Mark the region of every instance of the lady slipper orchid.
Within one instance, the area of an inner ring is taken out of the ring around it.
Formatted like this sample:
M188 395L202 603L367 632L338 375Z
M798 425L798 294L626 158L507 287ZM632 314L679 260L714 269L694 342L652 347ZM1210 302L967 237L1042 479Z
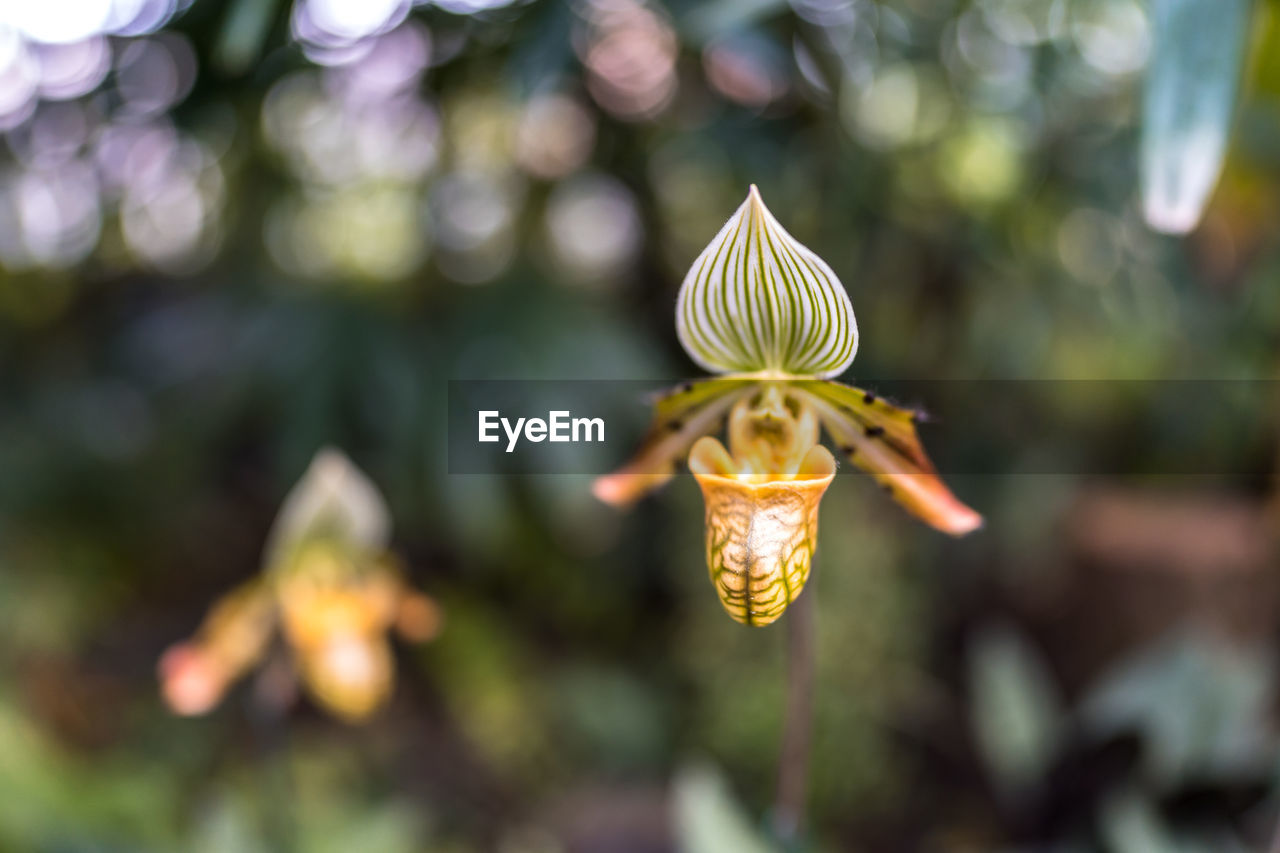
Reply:
M285 501L268 542L263 573L222 598L212 609L194 639L170 647L159 663L162 692L171 709L186 716L206 713L218 703L230 685L265 656L278 623L302 683L320 705L342 719L353 723L368 717L389 698L395 679L388 633L393 627L407 640L426 641L436 634L440 623L439 609L430 598L409 588L388 549L388 511L373 484L340 452L323 450Z
M604 502L625 506L673 477L677 461L685 458L703 493L706 510L706 556L711 579L726 610L735 620L751 625L771 624L804 589L816 545L818 506L835 473L836 459L818 440L823 429L850 462L867 472L909 512L942 531L959 537L981 526L981 516L952 496L926 455L916 432L917 413L891 404L868 392L829 380L852 364L859 341L852 305L837 276L824 261L790 235L771 214L753 184L745 201L691 266L678 295L676 323L679 340L694 362L721 377L681 385L657 399L654 419L635 457L618 471L596 480L593 491ZM712 436L727 419L728 448Z

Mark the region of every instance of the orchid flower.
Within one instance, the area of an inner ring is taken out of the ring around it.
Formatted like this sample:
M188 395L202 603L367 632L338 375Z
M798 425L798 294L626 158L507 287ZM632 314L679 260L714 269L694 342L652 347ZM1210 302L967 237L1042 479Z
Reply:
M268 540L263 572L218 600L193 639L173 645L161 658L159 669L163 696L173 712L186 715L204 714L216 706L232 683L265 657L278 624L301 682L320 705L348 723L363 720L385 703L393 687L394 673L388 633L393 626L406 640L425 641L438 632L440 613L433 600L409 587L389 550L389 513L375 487L342 453L324 449L286 499Z
M706 510L706 558L711 579L725 608L734 619L749 625L769 625L799 595L808 577L816 543L818 506L836 470L836 460L818 440L824 430L841 454L870 475L909 512L941 531L958 536L981 527L982 517L953 496L925 454L916 431L917 412L897 407L871 393L830 380L850 367L858 347L858 330L848 295L829 265L790 235L773 216L753 184L747 198L692 265L679 292L675 323L682 346L696 363L719 377L680 385L656 400L654 420L635 457L616 472L597 479L592 490L601 501L625 506L670 479L683 458L702 489ZM712 436L727 422L728 447Z

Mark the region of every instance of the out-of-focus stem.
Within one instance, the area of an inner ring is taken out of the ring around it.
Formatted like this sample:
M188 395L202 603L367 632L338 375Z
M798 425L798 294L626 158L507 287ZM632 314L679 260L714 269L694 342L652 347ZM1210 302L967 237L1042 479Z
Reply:
M279 681L282 676L281 660L273 660L260 676L248 701L248 710L260 762L266 765L266 772L259 777L263 795L260 799L262 807L261 817L268 846L272 853L294 853L298 846L297 830L292 805L296 800L290 764L284 759L288 751L290 735L287 718L287 700L282 692L269 683L273 680Z
M807 587L790 607L786 616L788 636L787 667L787 691L776 797L773 812L774 833L786 849L793 849L801 837L806 807L812 736L815 656L814 579L811 572Z

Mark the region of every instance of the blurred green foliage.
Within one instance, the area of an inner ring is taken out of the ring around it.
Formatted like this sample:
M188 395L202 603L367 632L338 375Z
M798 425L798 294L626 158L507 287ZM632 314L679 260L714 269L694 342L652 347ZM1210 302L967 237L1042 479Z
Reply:
M11 22L0 22L0 57L32 83L24 102L3 102L7 147L0 164L0 848L18 850L414 850L465 851L710 850L702 839L766 825L782 707L783 631L746 629L725 618L705 577L697 490L683 477L625 518L592 500L587 473L543 477L449 476L443 449L448 378L675 378L695 372L676 344L670 311L685 268L755 181L784 225L831 264L849 291L862 332L858 379L1271 379L1277 368L1280 37L1273 3L1256 3L1251 64L1224 177L1199 228L1182 241L1147 231L1138 204L1138 100L1152 25L1137 0L870 0L647 4L631 1L389 4L372 27L358 15L297 22L305 4L197 1L150 36L97 29L74 43L105 46L107 70L58 96L48 51ZM1156 849L1184 843L1261 847L1274 811L1271 665L1277 614L1269 560L1229 575L1211 547L1200 574L1129 566L1136 546L1085 548L1069 510L1091 498L1082 477L1017 475L958 479L954 489L988 517L980 537L950 543L900 517L862 477L838 477L825 504L818 562L819 667L811 821L813 849ZM173 719L160 704L153 667L162 649L191 631L215 596L256 572L269 525L286 491L322 445L341 446L386 494L413 582L441 601L447 624L436 643L401 654L393 704L366 727L343 727L300 702L284 717L264 713L251 681L206 719ZM1053 392L1087 459L1136 455L1148 489L1211 502L1226 494L1247 520L1269 494L1277 424L1210 419L1206 441L1253 475L1173 479L1142 452L1144 437L1179 435L1185 411L1137 411L1131 400L1065 382ZM1188 618L1205 624L1234 666L1157 645ZM1158 530L1218 542L1199 508ZM1008 471L1036 465L1036 437L1007 441ZM1100 427L1137 422L1137 450ZM1224 549L1250 535L1232 525Z

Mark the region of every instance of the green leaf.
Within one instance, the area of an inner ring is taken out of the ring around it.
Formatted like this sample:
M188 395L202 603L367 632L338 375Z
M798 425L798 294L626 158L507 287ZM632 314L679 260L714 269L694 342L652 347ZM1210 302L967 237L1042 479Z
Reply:
M682 285L678 298L676 325L680 341L693 360L709 371L719 373L770 371L790 375L823 377L841 374L855 358L859 336L852 307L841 281L824 261L792 237L770 213L753 184L748 197L693 264Z

